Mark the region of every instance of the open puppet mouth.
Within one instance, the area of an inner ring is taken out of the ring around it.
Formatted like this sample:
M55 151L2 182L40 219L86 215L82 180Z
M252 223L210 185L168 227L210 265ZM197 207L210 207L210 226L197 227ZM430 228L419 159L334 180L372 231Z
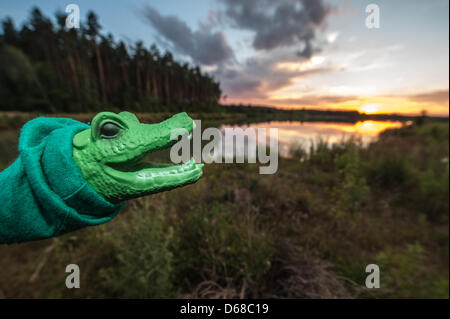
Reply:
M146 190L150 192L157 191L164 189L176 187L195 182L201 177L203 164L196 164L193 157L187 162L179 164L167 163L160 163L152 160L152 153L156 150L150 150L128 160L120 162L113 162L105 163L105 172L115 179L123 183L127 183L130 187ZM169 143L158 150L168 149L173 143Z

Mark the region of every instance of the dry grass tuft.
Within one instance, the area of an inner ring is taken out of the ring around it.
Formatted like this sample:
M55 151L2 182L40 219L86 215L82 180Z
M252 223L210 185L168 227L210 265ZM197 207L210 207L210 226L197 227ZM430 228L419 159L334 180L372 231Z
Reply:
M303 298L307 299L318 298L322 299L351 298L354 296L345 285L344 279L339 277L330 270L330 265L312 254L307 252L302 251L288 241L281 241L278 246L277 252L274 257L272 271L270 275L271 281L275 284L263 298Z

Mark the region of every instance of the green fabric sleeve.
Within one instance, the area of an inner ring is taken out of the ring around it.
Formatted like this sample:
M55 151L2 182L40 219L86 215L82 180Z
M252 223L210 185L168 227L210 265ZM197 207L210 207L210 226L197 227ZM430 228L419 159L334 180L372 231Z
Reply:
M112 204L95 192L83 178L72 157L73 150L72 139L77 133L90 127L85 124L71 119L59 118L44 118L40 117L32 120L25 124L21 131L19 142L19 156L14 163L0 173L0 199L1 203L0 212L0 243L11 243L35 240L56 236L88 226L98 225L107 222L116 216L126 203Z

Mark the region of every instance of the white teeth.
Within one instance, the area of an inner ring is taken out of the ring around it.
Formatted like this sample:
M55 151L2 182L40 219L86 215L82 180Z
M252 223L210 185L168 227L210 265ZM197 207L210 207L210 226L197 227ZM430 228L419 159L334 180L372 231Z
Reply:
M188 140L192 140L192 134L191 132L188 136Z
M165 170L154 172L148 172L150 171L143 172L139 172L137 175L138 178L145 179L153 179L156 177L167 176L172 175L176 175L184 172L188 172L195 168L195 160L192 156L189 161L181 164L175 167L170 170Z

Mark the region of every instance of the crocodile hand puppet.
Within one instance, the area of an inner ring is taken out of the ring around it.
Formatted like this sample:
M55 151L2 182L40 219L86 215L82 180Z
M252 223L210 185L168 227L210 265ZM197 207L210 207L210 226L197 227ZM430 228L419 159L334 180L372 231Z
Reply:
M194 121L185 113L180 113L158 124L141 124L134 114L127 112L118 113L102 112L95 116L90 125L66 118L36 118L26 123L22 128L19 140L19 156L10 166L0 173L0 243L14 243L42 239L56 236L85 227L105 223L117 215L129 199L168 190L195 182L201 177L203 164L196 164L193 159L180 165L146 163L144 159L148 153L169 147L177 141L173 139L173 131L179 129L189 132L194 129Z

